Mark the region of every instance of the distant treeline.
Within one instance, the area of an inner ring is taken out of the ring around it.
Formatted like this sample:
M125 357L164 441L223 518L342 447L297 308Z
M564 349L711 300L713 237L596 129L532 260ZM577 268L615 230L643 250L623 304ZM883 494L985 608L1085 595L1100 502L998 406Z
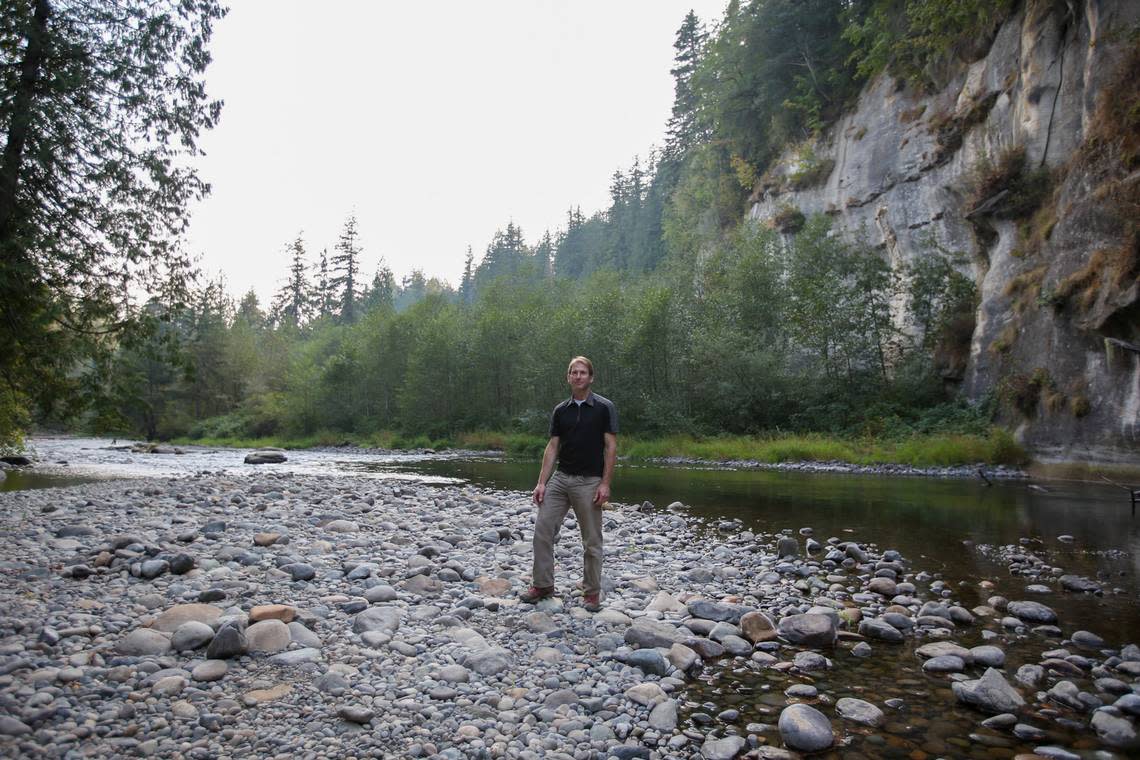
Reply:
M514 223L497 233L478 258L469 247L462 279L456 286L416 271L398 279L385 265L362 273L356 219L349 218L336 244L315 254L297 234L281 259L282 286L267 305L250 292L235 302L220 282L202 283L172 243L185 223L187 202L208 190L191 172L173 169L169 157L193 151L196 135L214 124L221 104L208 101L201 87L166 91L166 81L133 77L136 63L180 62L197 84L208 62L209 22L225 13L212 1L197 8L124 0L126 12L183 30L199 29L189 56L129 26L113 25L114 4L101 0L88 6L44 6L51 13L22 13L0 32L12 71L37 71L35 88L4 80L18 96L0 102L0 127L9 137L0 174L0 282L5 323L0 353L0 445L12 443L27 424L66 418L100 430L134 430L150 436L275 434L392 429L428 434L479 428L541 432L547 410L562 393L566 358L584 352L599 364L598 388L618 400L627 429L648 432L750 432L778 429L883 433L923 426L945 416L943 376L953 376L972 328L973 289L936 248L919 272L891 272L865 241L844 239L789 208L772 231L744 221L748 196L778 153L817 134L845 110L868 78L886 70L918 87L937 84L957 55L983 42L1013 7L1013 0L758 0L731 3L710 32L690 12L675 38L675 99L664 145L613 173L608 207L588 215L569 209L565 225L528 243ZM127 108L145 98L165 129L133 129ZM904 335L891 320L887 305L907 302L911 327ZM797 187L821 181L828 173L806 156ZM88 54L66 64L43 51L69 45ZM952 413L947 425L978 425L978 415ZM78 103L92 105L64 123L57 116ZM152 142L153 154L140 152L130 140Z

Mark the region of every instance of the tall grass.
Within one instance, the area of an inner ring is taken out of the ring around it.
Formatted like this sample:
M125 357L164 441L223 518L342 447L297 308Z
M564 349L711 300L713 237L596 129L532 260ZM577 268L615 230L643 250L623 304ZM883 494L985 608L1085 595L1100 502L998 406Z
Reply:
M773 464L791 462L840 462L863 465L900 464L917 467L956 466L982 463L989 465L1021 465L1028 461L1025 453L1008 431L994 428L987 434L915 434L896 440L868 437L856 439L811 434L797 435L696 437L688 435L675 435L656 438L620 438L619 455L636 461L674 457L718 462L751 461ZM469 431L446 438L431 439L425 435L405 436L387 430L365 436L355 436L326 432L300 437L176 439L173 443L242 448L276 447L294 449L347 445L380 449L461 449L502 451L513 457L540 458L547 443L546 437L490 431Z

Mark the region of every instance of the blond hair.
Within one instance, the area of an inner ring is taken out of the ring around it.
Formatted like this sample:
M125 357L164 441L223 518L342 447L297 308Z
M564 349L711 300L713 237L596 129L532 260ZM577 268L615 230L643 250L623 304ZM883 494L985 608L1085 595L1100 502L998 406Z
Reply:
M568 375L574 365L579 363L584 365L587 369L590 377L594 377L594 368L592 363L586 356L576 356L570 360L567 369L567 373Z

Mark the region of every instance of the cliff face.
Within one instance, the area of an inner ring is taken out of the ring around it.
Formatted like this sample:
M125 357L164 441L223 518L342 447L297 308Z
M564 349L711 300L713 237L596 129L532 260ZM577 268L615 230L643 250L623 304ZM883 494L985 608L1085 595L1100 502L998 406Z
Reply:
M789 208L832 215L836 226L879 244L892 264L899 268L938 249L965 254L961 268L975 279L980 300L967 353L943 368L945 378L974 400L996 393L1017 436L1042 460L1140 462L1140 355L1130 348L1140 342L1140 162L1137 158L1140 108L1134 101L1140 69L1135 30L1140 19L1140 4L1130 0L1029 1L974 52L975 61L959 61L945 77L949 83L935 94L917 92L884 75L867 86L854 109L816 143L788 152L752 193L751 218L775 224Z

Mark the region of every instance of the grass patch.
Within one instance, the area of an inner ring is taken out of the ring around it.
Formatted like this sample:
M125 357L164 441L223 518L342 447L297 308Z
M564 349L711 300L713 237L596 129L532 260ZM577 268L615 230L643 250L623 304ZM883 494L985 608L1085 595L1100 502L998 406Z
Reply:
M711 461L756 461L771 464L801 461L836 461L862 465L903 464L917 467L950 466L976 464L1020 464L1026 461L1025 453L1008 432L993 428L988 434L918 434L896 441L873 439L850 440L820 435L795 435L771 437L726 436L702 439L689 436L673 436L657 439L637 439L622 441L619 452L632 459L650 459L678 457Z
M920 467L965 465L977 463L996 464L1019 464L1025 461L1025 454L1006 431L994 429L986 434L939 434L917 433L894 439L867 437L855 439L813 434L796 435L699 437L687 435L675 435L656 438L619 437L619 455L636 461L676 457L720 462L751 461L773 464L792 462L843 462L862 465L902 464ZM174 439L171 443L236 448L276 447L290 450L343 445L382 449L441 449L454 448L502 451L511 456L533 459L540 458L548 441L546 437L488 431L468 431L447 439L432 439L425 435L405 436L385 431L365 437L346 438L343 434L323 433L293 438L282 437Z

